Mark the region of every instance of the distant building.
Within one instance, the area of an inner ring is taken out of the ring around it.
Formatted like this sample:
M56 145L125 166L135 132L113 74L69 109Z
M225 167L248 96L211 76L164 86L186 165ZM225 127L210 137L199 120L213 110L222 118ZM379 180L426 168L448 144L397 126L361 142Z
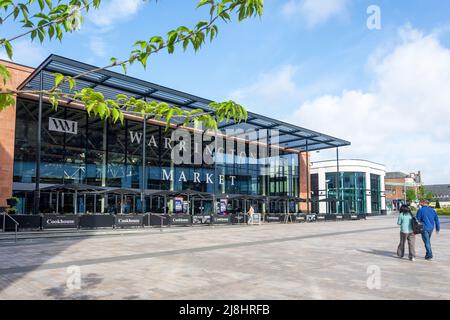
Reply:
M413 189L417 193L418 189L422 184L422 179L420 170L416 173L411 173L407 174L400 172L387 172L385 179L386 203L388 210L398 210L401 205L407 203L406 194L406 190Z
M424 186L427 192L431 192L435 197L435 199L439 201L441 207L450 207L450 184L440 184L438 185L426 185Z
M364 160L339 160L339 169L336 160L320 161L311 163L311 187L313 212L333 214L336 213L364 213L377 215L386 213L384 184L385 174L385 167L384 165Z

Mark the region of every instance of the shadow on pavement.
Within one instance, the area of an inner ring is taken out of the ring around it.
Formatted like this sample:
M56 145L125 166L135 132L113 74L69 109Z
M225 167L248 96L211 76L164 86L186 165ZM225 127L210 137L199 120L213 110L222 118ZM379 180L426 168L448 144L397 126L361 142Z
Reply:
M397 259L401 259L401 258L397 256L396 252L392 251L378 250L374 249L366 250L358 249L357 251L364 253L366 253L376 255L393 258Z
M97 297L84 294L80 294L75 292L71 290L64 284L59 286L47 289L44 290L44 295L50 298L57 299L70 299L70 300L74 299L87 300L96 299ZM83 278L81 289L83 289L83 292L87 292L85 291L96 287L103 282L103 278L97 274L91 273L84 277Z

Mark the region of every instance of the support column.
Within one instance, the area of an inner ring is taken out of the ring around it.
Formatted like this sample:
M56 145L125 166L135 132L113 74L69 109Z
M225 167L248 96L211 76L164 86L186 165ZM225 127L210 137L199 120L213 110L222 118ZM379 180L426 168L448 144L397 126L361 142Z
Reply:
M318 170L318 177L319 195L318 200L323 200L327 198L328 196L327 192L328 184L326 180L326 175L325 171L321 170ZM320 213L329 213L328 210L328 202L325 202L321 201L323 202L318 202L319 212Z
M147 185L146 168L146 132L147 118L148 117L144 116L143 129L143 135L142 156L142 171L141 192L141 201L142 213L146 212L145 190Z
M40 196L40 169L41 151L41 147L42 133L41 135L42 127L42 112L43 96L42 91L39 95L38 112L38 123L37 134L36 161L35 174L36 172L35 179L36 179L35 183L34 206L34 214L39 214ZM39 77L39 90L43 90L43 73L41 70Z
M366 172L365 174L366 184L366 213L370 214L372 213L371 202L372 197L371 196L371 185L370 172Z
M342 213L343 213L341 201L340 188L340 183L341 177L339 163L339 148L336 148L336 160L337 164L336 177L336 198L337 202L336 203L336 210L337 214Z
M381 210L386 210L386 203L385 180L385 176L381 175L380 178L380 184L381 202Z
M102 180L101 185L102 187L106 187L107 164L107 160L108 148L107 143L108 121L104 119L103 124L103 149L102 170ZM101 213L105 213L106 209L107 201L107 193L103 193L101 196Z
M307 209L307 213L310 214L310 194L311 196L310 187L310 173L309 156L308 152L309 150L308 139L306 139L306 155L307 159L306 164L306 183L307 195L306 199Z

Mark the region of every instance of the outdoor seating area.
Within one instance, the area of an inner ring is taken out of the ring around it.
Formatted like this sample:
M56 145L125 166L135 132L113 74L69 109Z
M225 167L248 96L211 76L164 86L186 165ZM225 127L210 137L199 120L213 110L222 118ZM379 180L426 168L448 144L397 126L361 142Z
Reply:
M367 215L359 214L326 214L304 213L299 210L299 204L312 201L298 197L227 194L215 194L193 190L172 191L168 190L155 191L147 190L143 193L136 189L118 188L106 188L81 184L72 183L51 186L40 189L42 193L48 193L50 198L54 198L56 204L50 213L44 211L34 215L15 214L11 215L3 214L3 231L12 231L35 230L69 229L132 228L186 226L205 225L224 225L274 223L294 223L336 221L365 219ZM254 209L253 220L249 220L248 210L251 205ZM73 210L65 211L67 198L71 199L70 204ZM123 206L127 198L132 198L130 207ZM91 202L87 202L87 197L94 198ZM113 210L106 204L112 204ZM2 208L5 213L8 208Z
M189 215L159 214L147 213L145 214L115 215L106 214L86 215L13 215L13 219L18 223L18 231L62 229L87 229L110 228L134 228L157 227L187 226L204 225L231 225L246 224L248 220L248 215L244 214L232 214L223 216L215 215L210 215L202 222L196 221L195 216ZM340 215L294 214L289 215L261 214L261 222L268 223L291 223L322 222L366 219L366 214L361 214L354 216L348 215L338 216ZM3 226L2 230L9 231L15 231L15 223L11 220L6 218L2 212Z

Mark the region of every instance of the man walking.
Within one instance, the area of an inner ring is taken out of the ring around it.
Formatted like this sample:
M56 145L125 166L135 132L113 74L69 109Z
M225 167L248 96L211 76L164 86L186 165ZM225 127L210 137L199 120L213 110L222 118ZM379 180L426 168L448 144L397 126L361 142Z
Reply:
M433 256L430 239L435 227L436 227L436 233L439 234L440 230L440 224L439 219L435 210L429 206L429 200L422 200L420 203L421 207L416 216L419 221L423 223L424 229L422 236L426 251L425 260L432 260Z

